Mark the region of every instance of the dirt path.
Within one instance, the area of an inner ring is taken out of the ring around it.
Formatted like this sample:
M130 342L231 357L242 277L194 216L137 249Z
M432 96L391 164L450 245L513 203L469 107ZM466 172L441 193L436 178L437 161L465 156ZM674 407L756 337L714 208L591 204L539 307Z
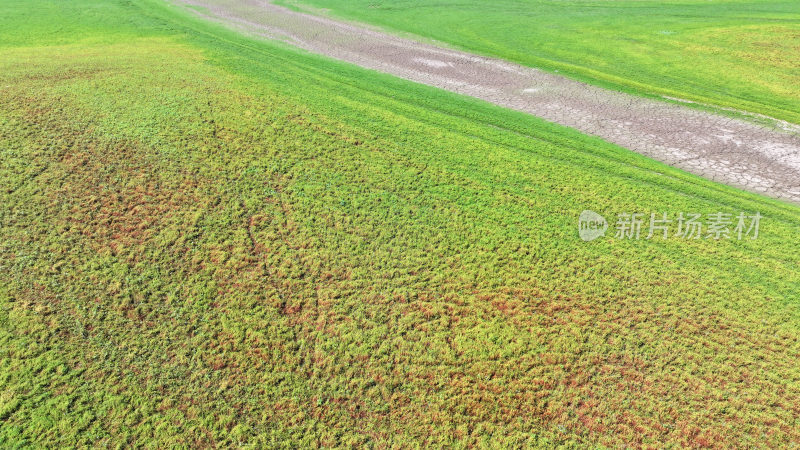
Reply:
M556 75L506 62L422 43L341 21L292 11L263 0L171 0L177 3L199 7L198 12L202 16L229 24L241 30L274 39L280 39L307 50L418 82L474 97L502 106L525 112L603 139L695 174L720 182L800 204L800 126L783 123L779 129L701 111L685 106L638 97L588 85Z

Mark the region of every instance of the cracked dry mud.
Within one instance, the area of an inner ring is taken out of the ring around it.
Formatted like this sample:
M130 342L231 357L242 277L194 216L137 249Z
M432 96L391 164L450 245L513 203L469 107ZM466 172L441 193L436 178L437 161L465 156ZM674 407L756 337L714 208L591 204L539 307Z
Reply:
M261 0L172 0L177 3L197 7L192 10L205 18L225 23L246 32L284 41L309 51L425 84L481 99L505 107L529 113L555 123L570 127L703 177L747 190L800 204L800 126L783 122L773 127L703 111L683 105L643 98L589 85L557 75L499 60L439 47L382 32L359 25L290 10Z

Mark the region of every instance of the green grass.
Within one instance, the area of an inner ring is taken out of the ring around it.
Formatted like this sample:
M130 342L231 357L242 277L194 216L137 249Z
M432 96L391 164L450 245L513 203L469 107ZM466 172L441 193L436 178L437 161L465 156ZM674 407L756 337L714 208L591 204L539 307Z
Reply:
M559 444L697 446L735 442L742 446L786 446L800 441L797 401L800 391L798 208L711 183L594 139L522 114L244 37L200 22L152 0L6 1L0 23L0 447L170 446L477 445L515 446ZM765 216L758 241L621 241L608 237L586 244L577 237L577 216L587 208L606 214L625 211L760 212Z
M432 2L425 0L279 0L284 4L297 7L307 5L327 9L332 14L430 38L471 51L553 71L588 82L639 94L674 97L762 114L800 124L800 25L800 8L795 0L683 0L679 1L643 0L452 0Z

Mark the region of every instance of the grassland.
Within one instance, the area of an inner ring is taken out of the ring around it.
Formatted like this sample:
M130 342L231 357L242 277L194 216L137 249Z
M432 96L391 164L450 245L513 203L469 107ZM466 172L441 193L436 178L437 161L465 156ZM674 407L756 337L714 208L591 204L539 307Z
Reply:
M588 82L639 94L665 96L763 114L800 124L800 34L800 9L794 0L693 0L675 1L647 0L500 0L489 2L478 0L449 0L433 2L422 0L377 1L373 0L279 0L286 6L323 8L331 14L429 38L471 51L557 72Z
M0 22L0 446L291 446L354 445L575 445L785 446L800 443L800 385L798 208L702 180L589 137L514 112L237 35L193 19L155 0L5 1ZM759 212L765 216L758 240L579 240L576 220L583 208L602 212Z

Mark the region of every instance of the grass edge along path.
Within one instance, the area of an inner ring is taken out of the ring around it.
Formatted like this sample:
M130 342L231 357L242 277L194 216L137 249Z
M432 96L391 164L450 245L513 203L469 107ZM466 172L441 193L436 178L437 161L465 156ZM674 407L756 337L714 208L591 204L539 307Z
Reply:
M662 2L539 2L524 0L508 0L491 6L474 2L437 3L437 14L426 14L430 5L417 5L415 0L365 6L367 1L311 0L277 0L277 4L299 11L327 15L376 26L405 35L417 36L462 50L538 68L602 87L764 123L768 126L782 126L774 120L800 124L800 99L793 88L800 80L792 73L796 58L797 32L800 27L800 14L790 15L790 2L772 0L771 5L749 1L729 1L724 4L701 2L666 4Z

